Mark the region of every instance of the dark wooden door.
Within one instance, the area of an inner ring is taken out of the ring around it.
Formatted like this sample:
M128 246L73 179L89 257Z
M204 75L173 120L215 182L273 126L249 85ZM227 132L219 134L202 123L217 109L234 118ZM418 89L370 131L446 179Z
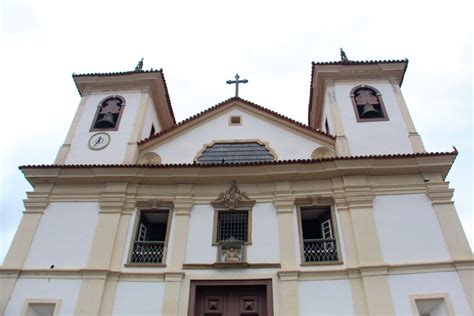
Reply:
M196 297L195 316L254 316L268 316L267 309L266 287L263 285L247 285L243 286L200 286L196 288Z

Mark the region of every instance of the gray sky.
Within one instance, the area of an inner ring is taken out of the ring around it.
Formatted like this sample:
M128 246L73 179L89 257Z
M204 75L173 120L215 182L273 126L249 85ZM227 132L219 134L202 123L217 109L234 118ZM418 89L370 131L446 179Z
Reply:
M140 58L144 56L144 68L163 68L176 118L180 121L234 95L234 87L224 84L237 73L250 81L239 90L241 97L307 124L311 61L330 61L339 59L339 47L343 47L351 60L410 59L402 89L413 119L428 151L451 151L455 145L460 153L448 178L454 188L457 209L472 246L474 239L472 208L472 148L473 130L472 41L471 10L467 1L438 2L410 1L224 1L58 1L2 0L0 10L1 33L0 86L2 96L0 122L0 263L5 255L20 219L23 208L22 201L30 187L16 166L26 164L51 164L64 139L80 99L71 77L73 73L126 71L133 69Z

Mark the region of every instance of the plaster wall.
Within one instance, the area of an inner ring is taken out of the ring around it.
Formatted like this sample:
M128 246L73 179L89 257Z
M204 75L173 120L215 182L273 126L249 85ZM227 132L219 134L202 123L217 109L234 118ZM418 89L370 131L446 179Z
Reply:
M164 294L164 283L159 281L153 282L121 281L117 285L116 294L114 302L112 314L115 315L162 315L163 300Z
M257 203L252 210L252 244L247 247L247 261L250 263L278 263L280 260L279 255L278 232L278 227L276 211L271 203ZM195 205L192 210L189 225L185 262L188 263L215 263L217 259L217 247L212 245L212 236L214 228L214 208L210 205Z
M393 89L391 85L388 81L367 82L358 81L353 83L341 82L336 82L335 87L337 103L341 114L345 132L349 142L352 155L387 154L404 153L414 153L408 135L408 131ZM351 90L356 86L361 84L365 84L376 88L381 94L389 120L387 121L357 122L350 95Z
M49 269L52 264L55 269L74 268L85 268L87 264L97 221L98 213L100 209L98 203L88 202L55 202L49 204L41 218L24 265L25 268L36 268Z
M298 281L299 305L299 315L304 316L304 315L311 316L316 314L321 315L352 315L354 314L352 297L350 284L349 280L327 280L323 281Z
M134 126L141 95L141 91L115 91L113 92L103 92L91 94L88 98L85 106L83 114L79 121L78 127L72 141L70 149L65 162L67 164L98 163L108 163L113 164L122 162L125 156L126 146ZM98 131L90 132L91 127L96 113L97 107L103 99L112 95L121 95L125 100L125 104L119 126L118 131L104 131L111 136L110 144L105 148L101 150L89 150L88 143L90 137Z
M215 140L225 140L229 141L238 140L253 140L257 139L268 143L268 146L276 152L278 159L301 159L305 158L309 159L313 150L321 146L317 141L291 130L259 117L240 108L234 107L216 117L210 119L206 122L187 131L169 140L159 144L152 151L156 153L161 157L162 163L191 163L204 145L210 144ZM229 116L242 116L242 125L229 126Z
M429 199L425 194L409 194L405 195L398 195L376 196L374 200L374 212L376 225L381 245L384 261L389 264L395 264L434 261L449 261L450 257L438 219Z
M145 116L140 137L140 140L147 138L150 136L151 126L153 125L155 129L155 133L159 133L162 129L157 116L153 102L149 97L148 99L149 101L147 105L146 116Z
M4 312L4 316L14 316L21 315L21 312L25 304L25 299L50 299L61 300L61 304L59 312L60 315L73 315L81 285L81 280L71 279L38 279L40 278L30 279L22 278L17 280L14 290Z
M394 304L396 315L412 315L409 297L410 295L423 294L447 293L454 309L455 315L472 315L466 296L459 278L458 273L454 272L440 272L436 273L409 274L403 275L389 275L389 284Z

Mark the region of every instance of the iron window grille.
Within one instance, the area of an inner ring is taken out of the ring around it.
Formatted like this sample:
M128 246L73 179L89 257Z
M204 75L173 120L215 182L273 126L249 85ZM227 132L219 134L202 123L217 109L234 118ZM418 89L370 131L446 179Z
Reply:
M249 216L248 211L244 210L245 211L219 211L217 221L217 229L216 240L218 243L224 241L237 241L248 242L248 238L249 226L248 228Z

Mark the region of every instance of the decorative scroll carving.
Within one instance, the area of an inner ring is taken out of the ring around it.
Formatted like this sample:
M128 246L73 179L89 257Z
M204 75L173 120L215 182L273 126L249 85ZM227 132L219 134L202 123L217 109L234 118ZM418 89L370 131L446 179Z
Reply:
M235 209L245 207L252 207L256 201L249 198L245 192L241 192L237 185L234 179L230 188L224 192L220 193L217 199L211 202L212 205L217 208Z

